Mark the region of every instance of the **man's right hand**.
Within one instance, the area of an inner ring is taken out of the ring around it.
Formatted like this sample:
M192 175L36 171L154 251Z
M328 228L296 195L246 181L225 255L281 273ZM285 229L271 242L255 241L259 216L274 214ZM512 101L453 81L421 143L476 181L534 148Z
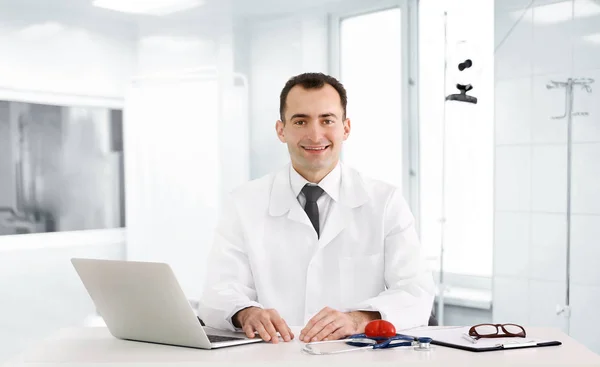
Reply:
M256 307L248 307L237 312L232 319L234 326L241 327L244 331L247 337L251 338L255 338L255 331L259 333L260 337L265 341L271 341L275 344L278 343L277 331L286 342L293 340L294 336L291 330L275 309L264 309Z

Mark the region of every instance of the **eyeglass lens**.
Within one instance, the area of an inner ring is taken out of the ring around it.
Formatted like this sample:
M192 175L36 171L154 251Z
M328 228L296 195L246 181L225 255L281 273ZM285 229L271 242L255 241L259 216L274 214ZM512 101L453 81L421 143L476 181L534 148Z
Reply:
M501 328L491 324L485 324L481 325L478 325L473 328L479 335L483 336L501 334L505 333ZM524 332L523 328L517 325L509 324L504 324L503 326L507 333L512 334L518 334Z

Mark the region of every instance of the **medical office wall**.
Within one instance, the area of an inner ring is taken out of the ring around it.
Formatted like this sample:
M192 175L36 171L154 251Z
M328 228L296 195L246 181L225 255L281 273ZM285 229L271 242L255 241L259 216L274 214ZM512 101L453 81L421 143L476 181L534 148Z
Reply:
M0 235L4 235L116 228L125 227L122 126L122 110L96 107L65 106L9 101L0 101L0 201Z
M68 260L73 257L124 259L125 234L118 207L119 185L108 187L109 175L116 179L119 155L118 124L126 86L136 66L137 30L131 23L106 12L93 12L84 1L0 1L0 206L17 208L21 217L30 201L20 201L26 205L18 206L16 173L20 119L24 133L38 138L23 141L23 156L32 155L43 148L43 162L25 176L25 182L33 182L33 173L37 174L36 190L27 191L26 199L36 195L41 204L38 210L53 214L53 225L33 226L26 221L12 221L10 226L1 227L0 246L0 364L61 328L82 324L96 309ZM12 214L1 213L0 222L4 223ZM88 182L97 178L94 191ZM40 232L54 227L55 233Z
M495 15L497 52L495 58L496 71L495 168L494 322L510 321L535 326L553 326L561 329L596 352L600 352L600 339L597 331L600 326L600 272L596 262L600 254L600 192L598 188L600 171L600 2L591 0L537 1L522 0L509 2L497 0Z

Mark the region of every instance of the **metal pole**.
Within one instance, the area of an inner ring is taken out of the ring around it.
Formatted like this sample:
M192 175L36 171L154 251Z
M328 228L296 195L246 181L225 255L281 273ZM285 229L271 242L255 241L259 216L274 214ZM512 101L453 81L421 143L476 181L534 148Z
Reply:
M568 99L567 116L568 129L567 136L567 189L566 228L566 286L565 309L565 315L567 319L570 319L570 266L571 244L571 202L572 180L572 123L573 103L574 99L573 94L573 79L569 78L568 81L566 91L569 97ZM570 328L570 321L568 321L566 327L567 334L569 334Z
M444 325L444 296L445 292L444 277L444 243L446 218L445 205L445 188L446 174L445 170L446 150L446 103L445 99L447 78L447 13L445 10L444 15L444 62L443 95L444 97L442 127L442 179L441 198L440 229L440 257L439 280L439 285L438 308L437 317L439 325Z

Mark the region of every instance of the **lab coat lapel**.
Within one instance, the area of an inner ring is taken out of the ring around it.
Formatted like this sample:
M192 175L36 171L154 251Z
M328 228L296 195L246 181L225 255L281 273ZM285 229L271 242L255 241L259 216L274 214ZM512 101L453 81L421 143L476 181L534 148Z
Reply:
M270 198L269 209L269 214L273 216L280 216L288 213L288 219L304 224L313 229L311 222L292 191L289 173L290 167L289 165L276 174L274 179Z
M352 210L366 203L369 199L364 182L358 172L351 168L342 165L342 174L340 186L340 195L338 201L333 201L331 205L330 211L319 240L319 249L323 248L338 236L344 229L350 225L353 215Z
M349 225L351 218L351 209L338 202L332 201L330 211L319 240L319 248L323 248L328 244L341 232Z

